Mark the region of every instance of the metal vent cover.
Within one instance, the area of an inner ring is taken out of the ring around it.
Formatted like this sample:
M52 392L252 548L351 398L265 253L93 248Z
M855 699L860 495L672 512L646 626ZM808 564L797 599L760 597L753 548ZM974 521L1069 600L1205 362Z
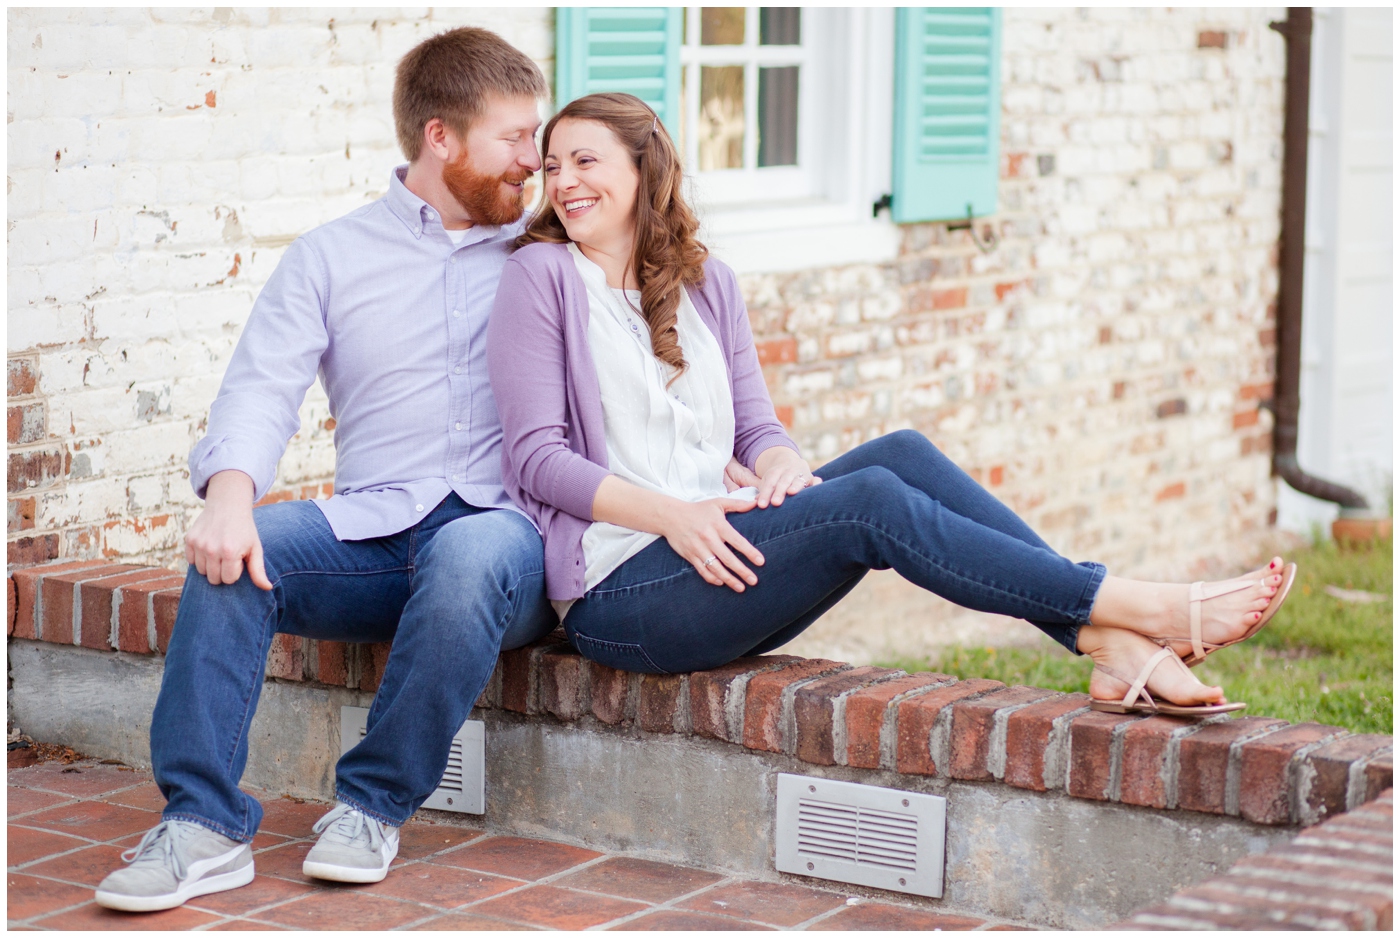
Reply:
M778 871L938 898L942 897L947 802L944 797L790 774L778 774L775 865Z
M467 720L453 738L447 766L438 787L423 804L424 808L462 813L481 814L485 812L484 790L485 726L483 722ZM369 709L349 706L341 706L341 754L343 755L356 745L365 735Z

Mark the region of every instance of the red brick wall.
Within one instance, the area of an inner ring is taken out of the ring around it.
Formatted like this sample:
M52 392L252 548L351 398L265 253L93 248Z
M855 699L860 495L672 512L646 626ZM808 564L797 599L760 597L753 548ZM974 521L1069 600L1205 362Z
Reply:
M1351 734L1340 728L1252 717L1208 722L1092 712L1085 696L926 672L907 676L903 671L780 655L740 659L714 671L680 675L641 675L616 671L581 658L556 634L539 643L503 654L477 705L558 721L629 725L641 732L696 735L766 752L789 754L804 762L991 783L1103 802L1231 816L1267 826L1313 823L1371 800L1392 784L1393 737ZM91 561L53 564L16 571L10 578L9 636L139 655L163 654L174 626L180 578L163 569ZM382 677L390 645L352 645L279 635L268 658L267 677L374 690Z

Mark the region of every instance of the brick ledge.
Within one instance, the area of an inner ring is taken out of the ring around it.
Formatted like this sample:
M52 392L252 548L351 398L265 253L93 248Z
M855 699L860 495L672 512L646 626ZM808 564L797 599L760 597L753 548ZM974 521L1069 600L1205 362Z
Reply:
M1345 814L1306 829L1286 845L1243 858L1228 873L1177 893L1166 902L1137 911L1130 919L1110 927L1114 930L1385 930L1393 929L1393 790L1388 789L1375 800Z
M1393 738L1385 735L1355 735L1337 727L1253 717L1197 722L1165 717L1126 716L1088 711L1086 696L926 672L919 674L776 654L739 660L712 671L681 675L641 675L617 671L582 658L556 632L539 643L502 654L478 706L567 721L590 720L650 733L680 733L722 740L754 750L784 753L814 765L839 765L1002 784L1030 791L1062 791L1073 797L1160 809L1179 809L1237 817L1264 825L1312 824L1374 799L1393 784ZM164 654L173 627L183 578L169 569L84 560L15 569L8 579L8 636L141 655ZM387 660L389 644L355 645L278 635L268 657L268 677L375 691Z

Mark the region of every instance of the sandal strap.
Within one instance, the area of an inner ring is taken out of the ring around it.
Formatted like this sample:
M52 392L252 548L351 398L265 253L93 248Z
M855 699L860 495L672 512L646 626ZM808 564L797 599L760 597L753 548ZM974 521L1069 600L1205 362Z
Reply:
M1205 599L1205 585L1203 581L1196 581L1191 584L1189 592L1189 606L1190 638L1194 658L1205 658L1205 651L1202 640L1202 603Z
M1150 657L1140 671L1136 679L1131 682L1129 691L1124 697L1122 702L1125 707L1133 704L1139 695L1143 697L1147 704L1155 709L1156 705L1151 696L1145 689L1145 685L1154 669L1168 656L1174 656L1174 653L1170 647L1163 647Z
M1112 668L1099 664L1095 665L1096 670L1100 670L1129 686L1129 690L1120 703L1124 706L1131 706L1140 695L1152 709L1158 708L1150 693L1146 691L1145 685L1155 667L1169 655L1175 657L1180 661L1171 648L1164 646L1151 656L1139 672L1137 678L1130 678Z
M1203 640L1203 635L1201 605L1204 601L1247 589L1255 585L1256 581L1251 579L1229 580L1208 584L1203 581L1197 581L1190 584L1189 599L1190 640L1192 646L1193 660L1205 659L1207 653L1207 644ZM1212 651L1226 646L1210 643ZM1256 582L1262 583L1262 579Z
M1258 585L1262 585L1264 579L1237 578L1232 580L1226 580L1208 584L1202 581L1198 581L1192 584L1193 598L1197 598L1196 593L1199 592L1199 599L1212 599Z

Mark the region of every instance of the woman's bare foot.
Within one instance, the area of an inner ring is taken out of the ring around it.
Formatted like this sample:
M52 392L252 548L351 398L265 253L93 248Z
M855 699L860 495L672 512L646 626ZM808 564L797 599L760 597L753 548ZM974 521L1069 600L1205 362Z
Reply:
M1189 597L1189 585L1142 581L1106 576L1098 592L1090 618L1091 625L1129 630L1154 640L1168 639L1175 651L1184 658L1191 656ZM1207 644L1218 645L1238 640L1256 624L1282 583L1283 560L1276 556L1269 565L1236 578L1234 582L1252 581L1250 587L1206 600L1201 605L1202 638Z
M1160 646L1139 634L1123 629L1090 625L1080 629L1077 642L1079 650L1090 656L1096 665L1090 679L1090 696L1101 700L1121 700L1150 657L1160 651ZM1146 689L1156 699L1180 705L1214 704L1227 702L1221 687L1202 684L1189 670L1173 666L1167 661L1154 669L1147 680Z

